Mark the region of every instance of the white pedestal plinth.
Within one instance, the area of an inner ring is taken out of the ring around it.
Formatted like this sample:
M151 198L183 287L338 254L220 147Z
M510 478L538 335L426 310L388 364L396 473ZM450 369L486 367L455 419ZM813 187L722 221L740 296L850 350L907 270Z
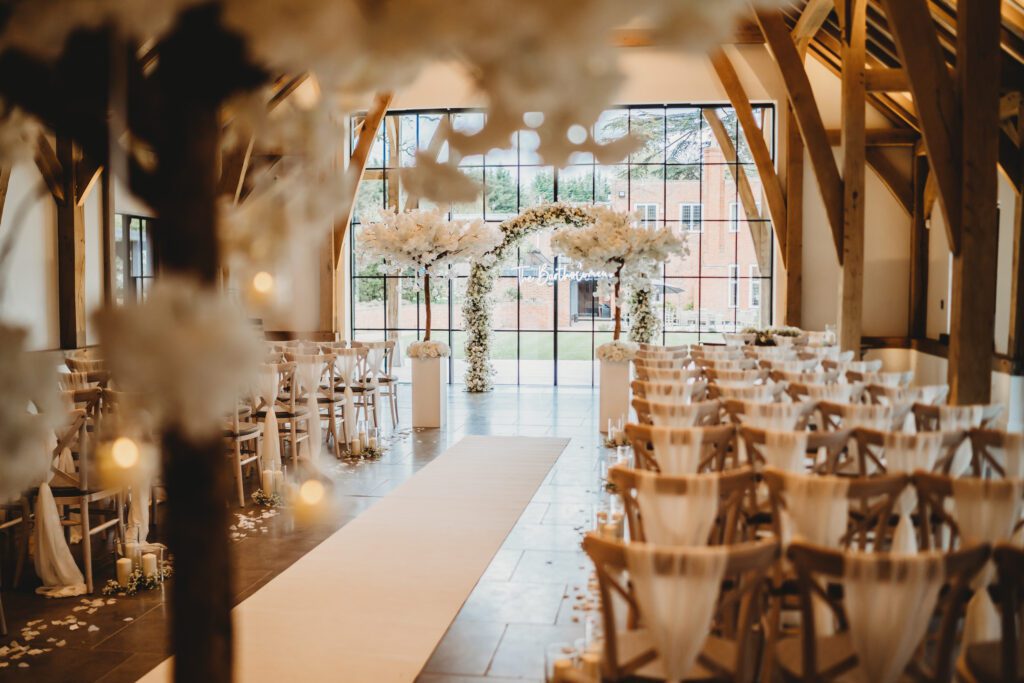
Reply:
M411 362L412 388L412 427L417 428L440 428L444 425L446 409L447 358L412 358Z
M607 433L609 418L614 424L621 420L624 425L628 420L630 404L630 371L631 363L627 361L602 361L600 363L600 411L599 424L601 433Z

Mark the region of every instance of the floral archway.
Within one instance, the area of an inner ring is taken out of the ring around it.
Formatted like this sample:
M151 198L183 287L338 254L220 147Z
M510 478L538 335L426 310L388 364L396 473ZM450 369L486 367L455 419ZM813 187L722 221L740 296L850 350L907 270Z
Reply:
M519 243L527 235L549 227L568 226L578 227L590 224L594 219L589 207L577 206L561 203L552 203L531 208L499 225L503 238L499 245L471 267L462 310L466 331L465 354L468 367L465 376L466 390L470 392L485 392L492 388L493 369L491 364L492 308L490 298L497 276L499 264Z

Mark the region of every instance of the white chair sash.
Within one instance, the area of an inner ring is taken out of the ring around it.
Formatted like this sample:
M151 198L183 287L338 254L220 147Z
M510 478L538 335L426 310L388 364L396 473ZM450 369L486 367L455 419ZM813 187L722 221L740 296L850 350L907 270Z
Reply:
M760 446L760 451L765 460L767 465L786 472L801 473L806 472L805 461L809 433L805 431L785 431L765 429L765 443Z
M344 396L343 419L346 431L350 439L355 434L356 418L356 411L353 392L351 386L356 380L355 376L357 371L358 359L355 354L339 351L336 360L339 372L344 381Z
M691 382L645 382L645 390L647 398L667 403L686 404L692 403L694 395L700 395L706 390L707 382L698 380Z
M925 633L934 610L944 578L943 556L940 552L905 556L850 553L844 558L844 605L849 623L851 644L858 657L859 667L864 683L895 683L900 677ZM883 577L880 557L886 558L893 571Z
M882 360L873 360L871 361L850 361L846 366L846 370L861 373L871 373L881 371L882 365Z
M665 550L647 544L631 543L625 549L626 561L642 618L661 661L666 681L681 681L691 669L708 637L727 561L728 549L719 547L687 548L666 556Z
M768 403L774 401L776 396L780 390L777 385L772 384L764 385L737 385L730 383L724 383L720 382L717 385L721 394L724 398L741 400L751 402Z
M48 483L44 482L39 486L35 508L35 545L34 564L37 575L43 585L36 589L36 593L53 598L71 597L86 593L86 587L84 578L74 561L65 539L56 503Z
M691 380L695 380L700 377L701 371L682 368L661 368L645 367L643 370L649 382L683 383Z
M684 546L705 546L717 514L719 494L719 477L713 474L688 476L685 494L672 493L658 490L658 482L661 475L646 471L637 471L637 498L646 542L661 545Z
M701 406L693 403L684 404L667 402L648 402L652 424L657 427L680 428L696 426L697 419L701 412Z
M995 543L1009 540L1013 534L1014 525L1021 515L1021 502L1024 484L1021 480L988 480L973 478L953 479L953 512L961 533L961 545L980 543ZM963 636L965 644L1001 638L1000 616L986 588L995 576L990 562L973 580L974 594L967 606Z
M676 476L696 474L701 461L703 434L700 430L694 429L685 430L656 427L651 430L652 443L656 460L662 473Z
M1006 432L1003 436L1003 446L985 446L993 460L1003 468L1005 478L1012 479L1024 479L1024 434L1013 432Z
M308 432L306 452L311 463L318 463L321 455L322 445L322 429L318 402L319 386L322 373L323 364L314 360L300 362L297 368L301 386L306 394L306 401L308 412Z
M940 432L926 432L914 434L887 432L883 441L885 464L888 471L911 473L917 470L931 471L935 467L944 434ZM899 517L892 544L892 552L912 554L919 551L910 514L917 504L916 489L907 485L895 502L895 511Z
M979 405L949 406L943 404L939 409L939 418L938 423L940 431L967 431L980 425L983 415L983 406ZM956 477L962 476L970 466L972 457L971 443L966 439L958 448L952 460L949 472L951 476Z
M261 369L259 375L258 398L262 399L265 403L266 414L264 420L263 449L265 462L270 465L270 469L277 471L282 470L278 422L275 410L276 402L279 390L278 369L276 365L270 364L264 364Z
M807 405L799 403L767 403L745 402L743 412L737 416L739 421L746 426L781 431L793 431L797 423L807 412Z
M805 383L808 397L812 400L819 401L826 401L840 403L852 403L855 399L863 390L863 385L859 383L851 384L829 384Z

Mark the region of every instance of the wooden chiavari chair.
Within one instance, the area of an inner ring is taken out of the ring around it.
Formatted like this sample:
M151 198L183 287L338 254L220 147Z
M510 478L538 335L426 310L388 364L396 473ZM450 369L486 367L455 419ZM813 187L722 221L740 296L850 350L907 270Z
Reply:
M901 372L860 372L852 370L847 370L845 374L848 383L880 384L879 385L908 388L915 377L913 371Z
M1024 478L1024 434L987 429L974 429L969 432L972 448L971 475L977 477L1016 478Z
M807 473L836 475L844 471L850 461L848 450L848 445L853 436L853 429L841 429L827 432L821 431L807 431L807 439L806 454L811 457ZM771 430L747 426L739 426L739 437L743 439L746 449L746 453L749 463L759 472L767 463L762 450L767 440L766 432Z
M702 380L681 383L675 382L648 382L640 380L633 380L630 385L633 396L654 401L693 402L704 400L708 386L706 382Z
M298 382L295 376L298 365L294 362L275 363L278 379L278 395L275 401L274 411L279 427L278 431L282 457L286 446L290 446L290 454L293 469L297 463L299 444L309 438L308 421L312 417L306 404ZM266 397L262 397L253 414L260 421L265 421L268 414ZM305 422L305 429L299 426Z
M955 546L962 540L960 525L956 518L954 507L949 504L954 495L953 484L954 478L944 474L930 473L918 471L912 475L913 484L917 491L918 499L918 518L920 519L919 546L922 550ZM1024 520L1016 520L1013 532L1019 531L1024 524ZM1010 483L999 480L989 480L993 484L1006 486Z
M864 680L864 673L856 672L858 660L849 636L844 601L828 586L843 583L847 554L798 542L790 545L786 554L796 570L801 610L801 628L799 637L780 640L775 648L775 658L784 681L817 681ZM941 555L945 589L941 591L936 610L941 615L937 632L931 627L925 637L929 647L918 646L906 669L908 680L944 683L952 680L957 628L972 579L988 559L990 552L989 545L979 545ZM816 635L812 599L823 598L841 623L840 631L835 635L820 637ZM884 577L893 573L903 556L878 555L879 575Z
M788 382L785 392L795 401L809 400L814 401L826 400L838 403L843 402L860 403L866 386L862 384L823 384L806 382ZM849 398L849 401L839 399Z
M810 370L806 371L794 372L773 369L769 375L774 382L799 383L830 384L837 384L839 377L838 372L834 371L818 371Z
M837 403L830 401L818 401L818 412L822 427L828 431L862 426L867 422L872 423L876 427L884 425L885 431L900 431L905 419L911 410L911 406L879 406L856 404Z
M764 578L779 554L779 547L773 539L720 547L726 558L725 575L727 588L718 599L711 633L698 656L693 672L683 680L744 682L753 680L756 672L755 642L757 637L754 626L759 620ZM583 548L595 565L602 607L603 645L602 679L611 681L643 679L665 680L664 674L648 635L640 626L643 620L633 586L627 579L626 545L589 534L583 540ZM684 547L664 547L665 555L684 554L689 550ZM623 602L628 615L623 621L616 613ZM619 625L624 621L628 625L625 631Z
M719 504L715 525L708 540L708 545L729 545L746 540L741 524L743 520L742 509L744 500L753 490L757 480L751 468L740 468L728 471L688 476L674 476L652 473L645 470L638 470L617 465L608 470L608 478L616 487L618 494L622 497L631 540L646 543L642 517L637 499L637 480L644 475L655 476L655 489L659 494L684 496L696 477L714 477L717 481ZM679 524L686 524L688 520L680 519Z
M688 425L681 424L677 426L703 426L716 425L720 423L721 404L716 400L698 401L688 404L678 404L662 403L641 398L634 398L632 404L639 423L646 425L654 425L655 421L653 413L665 414L669 420L689 418L692 423Z
M744 383L735 383L719 381L709 386L708 396L722 400L738 400L762 402L778 402L786 389L786 383L773 383L754 385L748 385Z
M736 383L763 384L767 379L770 372L766 369L731 370L708 368L705 373L711 383L725 382Z
M998 580L996 596L1001 618L1001 639L968 644L963 649L956 666L958 678L968 683L1018 683L1024 671L1024 652L1020 639L1021 627L1018 622L1018 616L1024 608L1024 549L1010 544L996 544L993 549L993 559L998 571Z
M793 430L802 430L806 429L810 418L816 409L816 404L811 402L760 404L753 404L747 401L731 399L725 401L724 408L733 423L739 425L744 424L747 413L765 409L776 416L794 419ZM764 409L765 404L771 408ZM760 409L754 406L763 406Z
M872 471L889 472L884 455L886 431L860 427L855 429L855 437L858 443L859 471L862 475ZM942 438L939 448L939 453L933 471L948 474L954 457L959 447L969 437L966 432L958 431L942 432Z
M919 403L914 403L912 409L916 425L918 431L941 431L941 424L942 406ZM977 405L980 423L969 426L984 429L989 429L1002 413L1004 408L1002 404ZM970 409L976 406L958 406L953 409Z
M677 367L663 368L652 367L644 363L634 363L634 369L637 380L654 383L683 383L701 380L703 373L699 368L681 368Z
M646 425L629 423L625 427L625 431L634 453L635 464L637 468L661 473L652 439L655 430L684 431L699 434L701 439L701 456L696 473L707 471L720 472L740 466L735 460L736 428L731 424L684 428L662 428Z

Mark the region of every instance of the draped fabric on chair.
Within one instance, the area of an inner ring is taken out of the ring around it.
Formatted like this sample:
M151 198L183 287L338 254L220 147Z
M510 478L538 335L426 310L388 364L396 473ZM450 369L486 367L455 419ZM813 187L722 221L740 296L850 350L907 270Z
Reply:
M859 667L865 683L895 683L900 677L925 633L935 608L944 577L943 554L927 553L916 555L879 555L851 553L844 558L844 605L849 624L851 644L858 657Z
M84 594L87 590L84 577L76 564L66 543L56 503L48 483L44 482L39 486L35 508L35 548L34 563L36 572L43 585L36 589L37 593L54 598L69 597Z
M275 406L279 390L277 365L271 364L264 364L260 370L258 390L259 394L258 398L265 402L266 414L264 421L264 458L272 470L278 471L282 470L278 423L275 411Z
M983 406L979 405L953 406L939 406L939 431L967 431L980 425L983 415ZM970 466L972 454L970 441L966 441L958 447L950 466L949 474L954 477L958 477L964 474Z
M786 472L802 473L806 471L805 460L809 433L805 431L788 431L765 429L765 442L760 447L760 451L767 465Z
M1003 436L1002 445L988 445L987 449L993 460L1003 468L1005 478L1012 479L1024 479L1024 434L1015 432L1005 432Z
M708 385L703 380L683 383L670 382L660 383L646 383L646 398L668 403L685 404L692 403L695 395L701 395Z
M296 375L306 395L306 401L309 415L307 428L309 432L309 437L306 441L306 449L310 462L315 464L319 462L321 453L322 435L318 400L319 386L322 373L322 364L314 358L299 362Z
M953 499L953 511L961 536L961 545L1007 541L1011 538L1016 521L1020 518L1022 507L1021 500L1024 493L1024 483L1020 480L987 480L972 478L952 479ZM988 563L975 578L972 584L974 594L967 606L964 628L964 642L968 643L999 639L1001 635L1000 615L990 597L987 586L995 577L992 564Z
M702 406L692 403L680 404L660 401L648 403L652 424L657 427L678 428L695 426L699 417L702 413Z
M693 666L709 634L727 560L728 549L720 547L689 548L668 550L645 544L633 543L626 546L625 555L640 612L661 660L667 681L681 681Z
M701 461L703 434L698 430L683 430L667 428L653 427L651 433L651 438L655 456L661 473L675 476L696 474Z
M863 389L862 385L852 383L850 384L806 384L808 397L813 400L818 401L829 401L839 403L851 403L854 399Z
M352 388L357 370L358 358L355 354L338 352L337 361L341 376L344 381L344 409L343 419L346 431L350 437L355 433L354 429L356 422L356 410Z
M912 473L917 470L931 471L935 467L944 434L937 432L911 434L886 432L884 439L884 453L887 471ZM906 487L896 500L894 511L899 517L892 543L892 552L905 553L917 553L918 547L910 514L917 505L916 490L912 487Z
M744 425L764 429L783 431L791 431L795 429L797 423L807 412L806 406L799 403L763 403L749 402L744 404L744 408L740 420Z
M784 546L797 539L829 548L838 548L846 531L849 512L849 502L848 498L849 480L843 477L810 475L788 472L784 474L784 490L785 508L781 513L780 526ZM812 604L815 620L815 631L818 636L827 636L834 633L835 627L832 611L826 601L814 595Z
M719 487L717 475L700 475L688 476L685 494L659 491L658 486L659 475L653 472L637 471L637 500L642 520L644 536L647 542L660 545L687 546L705 545L718 512Z

